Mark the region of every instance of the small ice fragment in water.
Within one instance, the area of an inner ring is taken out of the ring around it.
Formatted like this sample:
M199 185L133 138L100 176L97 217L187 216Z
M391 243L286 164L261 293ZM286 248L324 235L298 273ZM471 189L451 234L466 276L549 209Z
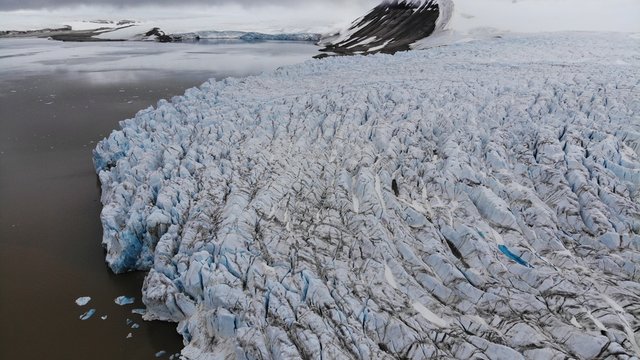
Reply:
M116 304L123 306L124 305L128 305L134 303L135 297L119 296L114 300Z
M158 358L164 356L166 353L166 351L162 350L160 352L159 350L156 354L155 352L155 357Z
M79 317L81 321L82 320L87 320L93 316L95 314L96 310L94 309L90 309Z
M132 333L128 333L128 335L126 337L127 339L132 337L133 336Z
M141 308L131 309L131 313L141 315L145 315L146 313L146 309Z
M86 296L82 296L84 297L80 297L75 300L75 303L80 306L84 306L90 302L91 298L92 297Z
M139 324L135 323L134 322L131 326L132 329L137 329L141 326Z
M128 326L130 326L135 323L130 319L127 318L126 321L126 325Z
M109 315L103 315L105 316L101 316L102 321L103 320L106 320L108 316Z

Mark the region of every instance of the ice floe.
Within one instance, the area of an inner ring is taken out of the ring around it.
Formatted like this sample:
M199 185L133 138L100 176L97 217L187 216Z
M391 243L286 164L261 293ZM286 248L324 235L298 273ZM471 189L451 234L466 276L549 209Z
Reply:
M91 300L91 297L85 296L84 296L76 299L75 302L78 306L84 306L88 304Z
M135 297L129 297L122 295L124 296L119 296L116 298L114 300L115 303L122 306L125 305L133 304L135 301Z
M89 319L95 314L96 310L97 309L91 309L80 315L79 319L82 320L87 320Z

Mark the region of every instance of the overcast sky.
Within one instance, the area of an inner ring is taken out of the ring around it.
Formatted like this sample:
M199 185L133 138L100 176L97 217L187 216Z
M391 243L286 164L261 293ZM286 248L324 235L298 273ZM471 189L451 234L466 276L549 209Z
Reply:
M292 5L304 5L314 3L326 3L334 6L343 3L365 3L371 1L365 0L0 0L0 10L36 9L43 8L53 9L63 7L70 7L78 5L110 5L120 7L126 7L150 5L159 5L157 6L170 5L179 6L184 4L205 5L225 5L232 4L248 6L281 4L289 6Z
M214 24L216 30L238 30L301 31L322 32L333 29L334 25L346 25L383 0L0 0L0 30L20 30L59 26L73 21L97 19L151 21L162 19L181 17L177 24L182 25L192 23L196 25L196 18L204 17L209 30ZM577 30L582 31L613 31L640 32L640 0L453 0L456 8L450 28L461 31L476 28L492 28L509 31L524 32ZM171 24L162 23L163 30ZM13 11L21 9L29 11Z

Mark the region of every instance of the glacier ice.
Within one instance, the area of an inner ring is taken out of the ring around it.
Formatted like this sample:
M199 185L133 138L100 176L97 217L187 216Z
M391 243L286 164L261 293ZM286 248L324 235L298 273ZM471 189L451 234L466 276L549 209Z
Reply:
M102 186L102 219L107 262L114 272L149 270L143 286L144 318L174 321L186 344L181 355L189 359L328 358L332 359L431 358L630 358L640 356L640 120L640 42L626 34L560 33L556 34L518 35L390 55L332 58L286 67L258 76L207 82L126 121L94 150L94 161Z
M123 296L119 296L113 300L118 305L124 306L125 305L133 304L135 300L135 297L129 297L122 295Z
M91 297L85 296L84 296L76 299L75 302L78 306L84 306L88 304L91 300Z
M80 315L79 319L82 320L87 320L89 319L95 314L96 310L96 309L91 308L93 309L90 309L81 315Z

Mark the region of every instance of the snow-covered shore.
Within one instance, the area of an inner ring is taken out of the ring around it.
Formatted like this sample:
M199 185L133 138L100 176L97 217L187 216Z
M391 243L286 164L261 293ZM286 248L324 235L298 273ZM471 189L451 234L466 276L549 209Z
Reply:
M102 185L102 219L108 263L114 271L150 270L142 290L148 318L176 321L186 344L183 355L191 359L318 358L342 359L421 358L582 358L639 356L640 282L640 43L636 35L599 33L559 33L503 37L405 53L310 61L253 77L208 82L127 120L95 149L94 160Z

